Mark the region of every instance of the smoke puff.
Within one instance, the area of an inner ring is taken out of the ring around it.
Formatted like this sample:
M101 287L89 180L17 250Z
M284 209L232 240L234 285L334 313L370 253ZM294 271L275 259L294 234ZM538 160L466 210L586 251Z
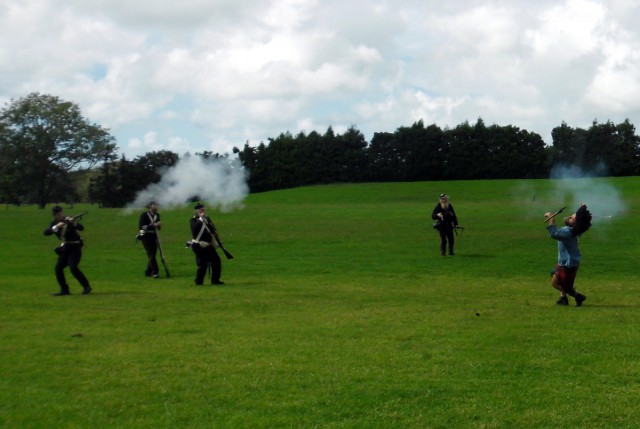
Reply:
M574 211L583 203L587 205L591 213L597 217L604 217L615 216L623 213L627 210L624 201L621 197L619 191L602 177L594 178L594 176L601 176L606 169L604 165L600 165L592 172L585 171L578 167L569 165L560 165L553 168L551 172L551 179L557 179L555 184L556 188L556 192L564 198L569 195L572 199L574 207L570 207L570 212Z
M161 181L151 185L139 193L131 206L136 207L143 207L151 201L157 202L160 206L169 207L182 205L188 202L194 197L207 203L211 208L218 208L222 211L228 211L242 207L242 202L248 194L247 174L239 160L219 159L207 159L200 156L185 156L178 161L176 165L167 169L162 175Z

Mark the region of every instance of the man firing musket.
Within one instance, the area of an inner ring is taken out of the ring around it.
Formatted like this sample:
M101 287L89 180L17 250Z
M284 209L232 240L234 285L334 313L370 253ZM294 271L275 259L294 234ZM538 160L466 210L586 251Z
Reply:
M61 243L55 250L58 257L55 269L56 278L60 288L60 292L52 294L55 296L61 296L70 295L70 290L65 278L64 269L68 266L73 276L76 278L83 288L82 294L86 295L91 293L92 289L87 278L79 267L82 254L83 241L78 232L84 230L84 226L79 223L78 220L88 212L84 212L71 217L65 217L63 210L60 206L54 206L52 210L53 219L48 227L43 232L45 236L56 235Z
M575 213L565 218L563 227L558 228L555 223L555 216L562 212L566 207L564 207L555 213L545 213L545 222L549 223L547 229L551 238L558 241L558 254L557 261L551 273L552 279L551 283L554 288L560 291L561 295L557 302L558 305L568 305L568 296L574 297L576 306L580 307L587 297L575 290L574 284L578 269L581 262L581 254L578 247L578 238L591 227L592 215L583 203Z

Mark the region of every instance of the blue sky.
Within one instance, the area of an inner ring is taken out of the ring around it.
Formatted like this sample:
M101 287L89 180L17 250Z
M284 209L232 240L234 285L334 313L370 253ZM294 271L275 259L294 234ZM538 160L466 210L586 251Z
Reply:
M55 95L78 104L88 119L110 129L122 153L132 157L154 150L168 149L180 154L202 151L229 152L235 146L257 144L283 132L324 131L331 125L338 134L354 124L369 141L375 131L391 131L419 120L445 128L481 117L486 124L513 125L540 134L549 144L551 130L563 121L574 127L589 127L593 120L640 123L640 5L632 0L543 0L539 1L401 0L243 0L137 0L4 0L0 5L0 102L4 104L34 91Z

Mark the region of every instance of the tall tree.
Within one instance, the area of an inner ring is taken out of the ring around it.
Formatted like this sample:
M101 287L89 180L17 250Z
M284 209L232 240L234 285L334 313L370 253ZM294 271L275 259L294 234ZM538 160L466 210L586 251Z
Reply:
M179 161L179 156L174 152L163 150L148 153L137 157L132 161L127 159L124 153L118 161L104 163L99 172L91 181L89 188L89 195L92 202L98 202L104 207L121 207L133 201L138 193L146 188L151 184L159 182L165 169L173 166ZM214 156L206 152L202 156Z
M15 188L11 193L26 196L27 200L37 203L42 209L49 201L70 198L75 199L69 192L73 187L68 185L69 173L91 168L102 160L115 158L116 145L108 130L85 119L76 104L62 100L55 96L32 93L25 97L11 101L0 113L0 152L5 156L9 156L0 166L3 170L0 175L14 174L14 178L9 185Z

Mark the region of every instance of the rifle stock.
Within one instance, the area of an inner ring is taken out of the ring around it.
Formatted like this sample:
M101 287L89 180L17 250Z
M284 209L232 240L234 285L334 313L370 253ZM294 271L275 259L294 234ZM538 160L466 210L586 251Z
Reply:
M219 246L219 247L223 252L224 253L226 258L229 259L229 260L234 258L232 254L226 250L220 242L218 242Z

